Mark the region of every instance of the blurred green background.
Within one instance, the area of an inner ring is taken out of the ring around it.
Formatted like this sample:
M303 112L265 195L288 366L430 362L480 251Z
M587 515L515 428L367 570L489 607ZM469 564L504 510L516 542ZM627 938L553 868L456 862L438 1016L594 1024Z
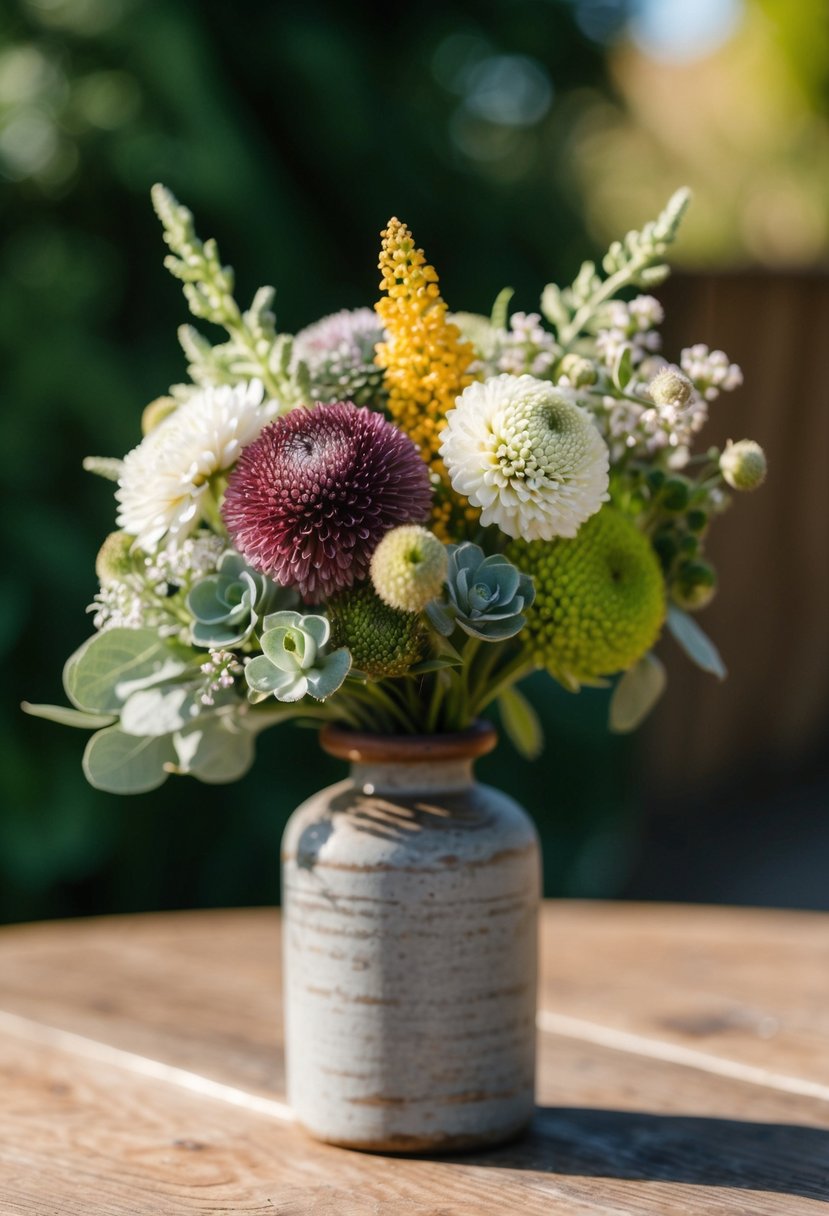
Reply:
M61 664L89 632L95 551L114 522L111 486L80 471L86 454L121 455L138 441L141 408L185 374L174 331L188 316L178 285L162 270L163 245L149 202L149 185L161 179L194 210L201 236L215 235L244 300L262 283L276 284L279 327L292 332L328 311L374 302L378 233L391 213L404 218L437 267L449 306L486 312L505 283L516 288L514 307L533 310L544 282L570 280L583 258L655 214L678 184L691 184L696 199L675 255L682 273L665 291L672 349L704 340L743 362L750 393L770 378L752 367L758 331L753 323L734 330L735 350L720 333L766 297L772 326L788 306L773 293L789 282L809 318L826 309L829 154L829 37L822 0L475 0L403 7L327 2L226 4L211 0L5 0L0 5L0 326L6 546L0 626L5 661L0 849L0 921L143 909L271 902L277 897L277 843L291 807L342 769L319 754L313 734L295 730L263 736L255 769L242 784L220 788L173 780L152 795L123 800L87 788L79 768L84 735L21 716L19 700L59 701ZM484 778L509 787L534 813L544 840L547 894L709 897L704 861L716 820L757 851L783 812L768 795L804 788L804 850L812 854L826 782L819 747L827 717L825 650L809 664L821 682L789 744L770 753L758 728L722 757L694 732L712 693L692 677L677 677L667 718L675 752L701 760L659 768L666 731L635 742L608 737L603 693L571 697L537 678L530 691L544 716L549 742L541 762L523 764L506 745L479 767ZM761 545L762 566L722 568L723 598L731 606L737 682L759 657L740 648L740 614L773 576ZM785 400L768 409L766 443L785 430ZM788 902L774 876L749 899ZM740 704L731 697L723 730L739 733ZM785 493L785 455L771 450L778 491ZM729 520L732 551L745 547L745 524ZM757 755L774 756L772 785ZM807 558L785 577L808 579ZM740 898L727 883L714 897ZM760 782L767 819L757 819Z

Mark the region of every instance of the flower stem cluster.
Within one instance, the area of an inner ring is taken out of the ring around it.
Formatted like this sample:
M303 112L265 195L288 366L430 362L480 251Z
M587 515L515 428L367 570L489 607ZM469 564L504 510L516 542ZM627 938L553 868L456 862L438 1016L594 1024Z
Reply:
M192 213L163 186L156 183L151 192L154 207L163 227L164 240L172 252L165 258L165 267L183 283L183 292L193 315L223 327L229 335L229 342L215 347L192 326L183 326L178 334L189 363L188 370L195 385L234 384L243 379L258 378L281 410L291 408L307 398L307 368L291 363L291 338L277 334L272 306L276 289L267 285L257 291L249 309L242 311L234 298L234 274L230 267L222 265L215 240L201 241L195 231Z

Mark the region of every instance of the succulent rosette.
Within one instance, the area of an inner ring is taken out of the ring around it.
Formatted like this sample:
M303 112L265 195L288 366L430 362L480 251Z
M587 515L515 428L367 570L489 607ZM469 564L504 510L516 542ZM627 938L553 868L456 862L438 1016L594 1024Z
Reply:
M694 343L674 355L661 349L662 305L651 292L669 271L664 260L689 198L680 190L655 220L615 243L601 263L586 262L571 285L543 287L538 311L509 313L511 290L500 291L489 317L449 308L435 268L407 225L393 217L380 235L380 298L373 309L342 310L309 325L294 337L276 331L272 287L260 287L249 307L240 306L214 241L200 241L190 212L158 185L152 194L170 252L165 263L180 280L193 315L226 331L215 346L192 325L179 329L189 380L163 391L142 413L143 438L123 459L88 457L84 467L116 482L116 527L97 553L98 590L90 607L95 633L67 662L63 677L70 706L29 706L38 715L93 730L83 763L91 784L120 793L154 789L173 771L211 782L236 780L251 766L254 740L264 727L293 718L380 733L423 734L463 730L494 705L514 744L531 758L540 750L541 728L517 684L540 667L569 690L613 681L609 725L627 731L643 719L666 683L655 648L668 633L700 668L722 678L725 665L693 616L713 598L719 579L705 552L708 532L735 492L753 491L766 478L766 454L750 438L693 454L695 440L720 395L739 387L743 375L722 351Z
M297 599L296 593L286 588L279 587L266 577L251 569L241 555L231 550L222 555L215 573L208 575L194 583L186 598L186 606L193 617L192 636L193 644L200 647L234 648L246 642L261 618L281 606L286 608L295 604Z
M501 554L486 556L480 547L471 543L450 547L446 583L447 601L430 605L427 610L433 624L441 633L449 634L456 623L469 636L492 642L502 641L513 637L521 631L526 623L525 611L532 604L535 594L532 580Z
M254 692L269 694L283 702L296 702L309 695L318 701L324 701L338 689L347 675L351 661L348 652L343 647L326 654L326 648L331 632L330 622L324 617L284 611L266 617L261 640L262 654L250 660L245 669L246 682Z

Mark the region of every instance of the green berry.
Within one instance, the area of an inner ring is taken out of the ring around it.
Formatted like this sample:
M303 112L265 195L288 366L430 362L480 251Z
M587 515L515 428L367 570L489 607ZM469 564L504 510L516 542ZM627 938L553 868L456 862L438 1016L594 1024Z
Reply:
M687 513L686 523L691 532L698 533L703 532L707 526L708 520L708 516L706 511L699 509L693 509Z
M682 562L671 585L671 598L681 607L690 610L698 610L706 606L713 598L716 591L717 579L715 570L709 563L698 560Z
M688 482L684 479L679 477L670 477L665 481L661 494L661 505L668 511L677 512L685 510L688 505L690 495Z

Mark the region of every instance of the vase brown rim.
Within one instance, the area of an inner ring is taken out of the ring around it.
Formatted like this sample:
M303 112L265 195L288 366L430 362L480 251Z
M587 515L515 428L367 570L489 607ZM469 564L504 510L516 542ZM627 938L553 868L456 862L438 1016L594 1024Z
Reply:
M387 735L359 732L332 724L325 725L320 734L320 744L328 754L352 762L409 763L478 758L492 751L496 747L498 736L495 728L489 721L477 720L467 729L453 733L418 735Z

